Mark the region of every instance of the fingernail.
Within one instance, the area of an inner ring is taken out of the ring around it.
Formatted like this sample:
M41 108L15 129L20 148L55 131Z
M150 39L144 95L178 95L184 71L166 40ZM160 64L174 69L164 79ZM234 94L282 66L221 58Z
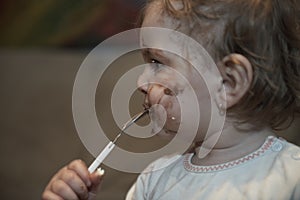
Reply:
M87 179L86 183L87 187L90 187L92 184L90 180L91 179Z
M98 176L103 176L105 172L104 169L98 168L96 172Z

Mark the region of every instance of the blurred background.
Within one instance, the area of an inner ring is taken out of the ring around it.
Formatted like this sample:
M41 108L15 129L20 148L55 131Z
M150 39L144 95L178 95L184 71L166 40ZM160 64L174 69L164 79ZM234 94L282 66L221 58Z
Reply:
M103 40L117 33L135 27L138 15L144 4L145 0L91 0L87 1L81 0L28 0L24 1L12 0L0 0L0 88L1 94L0 103L1 109L0 124L1 130L0 151L1 155L0 186L0 199L40 199L42 191L53 174L60 168L74 159L80 158L88 164L94 159L81 142L75 129L72 114L72 91L76 73L84 59L91 50ZM104 166L106 173L106 179L100 192L101 199L123 199L127 191L135 179L137 174L122 173ZM97 106L98 115L102 116L101 109L106 106L101 102L103 96L109 96L109 91L97 92Z
M0 124L1 131L0 150L1 167L0 174L0 199L39 199L44 188L51 177L57 170L77 157L89 163L94 159L82 144L75 129L72 114L72 90L76 74L82 62L89 52L103 40L115 34L135 27L139 11L143 8L145 0L91 0L87 1L79 0L75 1L69 0L29 0L25 1L9 0L0 0L0 89L1 93L0 104L1 109ZM97 199L124 199L126 192L134 181L137 175L117 171L108 167L104 167L106 171L105 181ZM103 87L101 92L97 92L97 110L99 118L104 117L108 107L104 102L110 91ZM294 123L289 130L281 133L283 137L299 145L299 123ZM132 59L120 60L114 64L117 66L133 66L140 62L141 58L133 52L131 55ZM120 70L116 67L112 75ZM142 107L137 106L137 111Z
M22 47L73 48L90 48L98 44L104 39L117 33L134 27L136 23L138 14L146 0L91 0L87 1L79 0L75 1L67 0L45 0L41 1L35 0L20 1L16 0L0 0L0 25L1 31L0 36L0 45L7 47Z

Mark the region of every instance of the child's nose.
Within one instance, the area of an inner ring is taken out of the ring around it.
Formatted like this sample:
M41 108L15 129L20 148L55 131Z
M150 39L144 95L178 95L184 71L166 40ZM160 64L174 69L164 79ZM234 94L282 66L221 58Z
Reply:
M139 91L144 92L142 93L147 94L147 92L149 85L147 79L145 75L145 72L139 76L137 82L137 86Z
M148 86L146 87L141 87L140 89L145 95L144 105L150 107L155 104L158 104L163 96L166 95L166 88L163 86L162 85L153 83L154 84L148 84ZM169 93L168 95L170 95Z
M138 90L145 94L149 93L148 92L148 84L144 84L142 85L138 85Z

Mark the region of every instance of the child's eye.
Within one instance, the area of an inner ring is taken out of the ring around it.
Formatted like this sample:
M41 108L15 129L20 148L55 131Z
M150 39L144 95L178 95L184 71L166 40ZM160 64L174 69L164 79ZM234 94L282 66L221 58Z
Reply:
M157 60L155 59L151 59L151 63L157 63L162 64Z
M162 63L159 61L155 59L152 59L150 60L151 64L155 64L156 67L159 67Z

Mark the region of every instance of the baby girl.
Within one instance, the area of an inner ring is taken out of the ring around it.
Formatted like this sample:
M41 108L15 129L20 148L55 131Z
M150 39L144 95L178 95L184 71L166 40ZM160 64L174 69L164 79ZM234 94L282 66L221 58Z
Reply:
M152 27L165 28L178 31L191 37L202 45L211 56L220 72L209 78L212 84L206 85L206 78L201 76L187 58L191 55L197 55L197 52L190 52L178 42L177 46L186 57L181 57L165 50L150 48L152 44L161 42L158 35L149 35L141 33L141 44L145 61L149 64L138 80L138 86L145 95L145 108L160 104L166 111L166 120L159 135L171 138L178 134L179 123L186 123L182 117L182 112L186 112L185 107L193 117L195 112L200 112L201 118L192 147L182 155L165 156L149 165L128 192L126 199L295 199L300 199L300 148L276 136L274 130L286 128L293 120L295 115L299 113L300 90L299 86L300 72L300 4L295 0L243 0L239 1L229 0L152 0L147 4L141 20L141 27ZM97 173L89 174L86 165L81 161L74 161L61 170L51 179L43 194L43 199L92 199L103 177ZM218 130L219 125L216 121L207 136L209 120L216 115L209 110L212 103L219 111L217 115L226 116L222 131L212 147L208 141ZM183 79L187 79L199 102L199 110L191 108L178 100L179 95L185 97L187 86ZM163 44L175 43L170 34L170 38L164 38ZM161 113L157 112L153 116L155 121L159 121ZM203 149L209 150L204 156L200 154ZM183 134L190 134L188 128ZM168 166L160 167L168 162Z

